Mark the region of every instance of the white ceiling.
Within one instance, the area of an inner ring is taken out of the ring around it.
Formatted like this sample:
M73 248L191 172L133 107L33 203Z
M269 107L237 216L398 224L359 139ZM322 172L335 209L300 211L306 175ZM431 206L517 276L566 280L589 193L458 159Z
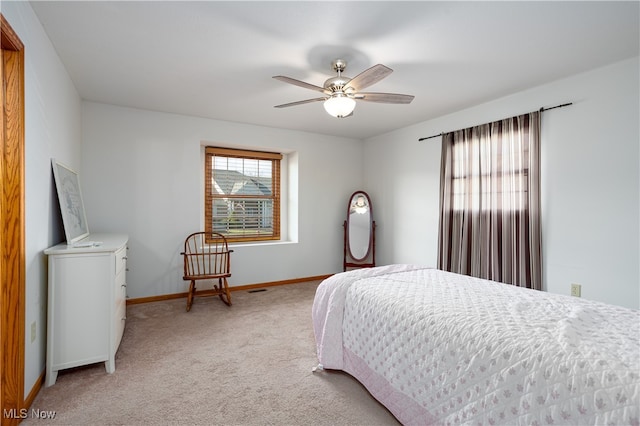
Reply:
M136 2L58 1L30 2L83 99L124 106L354 138L368 138L597 67L639 55L639 1L574 2L434 2L358 1L344 2L146 1ZM411 105L399 105L359 102L352 118L336 119L325 113L321 101L278 110L272 106L317 97L319 93L278 81L271 76L284 75L320 86L334 74L330 63L339 57L348 61L346 75L351 77L380 62L395 70L391 75L366 90L416 95Z

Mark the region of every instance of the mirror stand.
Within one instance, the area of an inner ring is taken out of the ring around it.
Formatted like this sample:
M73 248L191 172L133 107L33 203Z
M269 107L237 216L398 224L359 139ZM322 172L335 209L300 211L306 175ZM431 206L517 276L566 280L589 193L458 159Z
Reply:
M369 196L363 191L355 191L350 198L347 211L347 219L343 222L344 234L343 267L343 272L350 268L366 268L375 266L375 229L376 225L373 219L372 206Z
M349 268L360 268L375 267L375 228L376 226L375 221L372 221L371 235L372 239L372 246L370 255L367 258L359 260L354 259L350 254L348 248L347 237L348 239L347 230L347 222L345 219L343 226L345 230L344 235L344 248L343 267L343 271L345 271Z

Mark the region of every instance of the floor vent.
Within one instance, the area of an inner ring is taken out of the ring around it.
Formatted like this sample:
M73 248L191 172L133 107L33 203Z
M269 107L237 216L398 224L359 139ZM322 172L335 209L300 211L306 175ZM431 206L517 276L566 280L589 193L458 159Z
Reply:
M252 293L261 292L267 291L267 289L263 288L262 289L258 289L248 290L248 293Z

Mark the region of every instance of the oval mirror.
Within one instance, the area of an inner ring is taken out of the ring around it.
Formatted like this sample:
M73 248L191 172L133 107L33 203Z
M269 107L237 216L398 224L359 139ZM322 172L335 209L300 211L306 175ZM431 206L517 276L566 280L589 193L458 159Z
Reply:
M367 194L362 191L357 191L351 197L348 208L347 221L347 238L350 256L355 260L360 261L367 258L371 247L372 227L372 220L371 203Z

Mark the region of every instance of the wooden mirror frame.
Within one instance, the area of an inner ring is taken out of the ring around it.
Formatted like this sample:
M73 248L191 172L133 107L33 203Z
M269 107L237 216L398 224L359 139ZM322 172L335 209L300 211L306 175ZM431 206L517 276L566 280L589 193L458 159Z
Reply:
M358 190L351 195L347 206L346 219L343 223L344 233L343 262L343 272L350 268L375 267L375 232L376 224L373 218L373 210L371 200L366 192ZM363 198L369 215L369 238L368 247L363 257L355 257L352 252L350 245L350 219L355 204L359 198Z

